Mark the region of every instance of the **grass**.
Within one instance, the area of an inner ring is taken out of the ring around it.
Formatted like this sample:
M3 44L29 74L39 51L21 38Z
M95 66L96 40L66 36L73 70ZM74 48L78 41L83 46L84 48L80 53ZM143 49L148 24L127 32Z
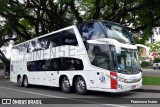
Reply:
M160 77L155 77L147 76L143 76L143 80L142 84L145 85L160 85Z

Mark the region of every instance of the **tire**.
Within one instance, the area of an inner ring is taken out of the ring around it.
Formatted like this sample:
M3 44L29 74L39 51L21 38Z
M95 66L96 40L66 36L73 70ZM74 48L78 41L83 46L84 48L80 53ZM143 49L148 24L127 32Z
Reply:
M61 82L61 90L66 93L70 93L71 92L71 88L70 83L68 77L65 76L65 78L64 76Z
M79 76L76 80L75 85L75 89L78 94L82 95L86 94L87 90L85 81L83 77Z
M154 68L153 68L154 70L156 69Z
M20 75L17 80L18 85L22 87L23 87L23 80Z
M29 87L28 79L27 76L25 76L23 81L24 87L27 87L25 88Z

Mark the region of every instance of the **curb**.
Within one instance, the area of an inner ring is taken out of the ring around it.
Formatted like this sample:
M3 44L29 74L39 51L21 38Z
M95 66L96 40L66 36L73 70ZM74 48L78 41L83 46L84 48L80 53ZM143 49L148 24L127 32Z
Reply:
M156 93L160 93L160 88L159 90L157 89L137 89L132 91L139 92L149 92Z

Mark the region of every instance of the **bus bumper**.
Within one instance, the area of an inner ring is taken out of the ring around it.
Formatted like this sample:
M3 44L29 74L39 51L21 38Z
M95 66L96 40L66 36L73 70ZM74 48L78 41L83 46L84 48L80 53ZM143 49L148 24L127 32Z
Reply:
M118 89L111 89L111 91L109 91L115 93L120 92L124 92L138 89L142 87L142 78L139 82L133 83L126 83L118 81L117 88Z

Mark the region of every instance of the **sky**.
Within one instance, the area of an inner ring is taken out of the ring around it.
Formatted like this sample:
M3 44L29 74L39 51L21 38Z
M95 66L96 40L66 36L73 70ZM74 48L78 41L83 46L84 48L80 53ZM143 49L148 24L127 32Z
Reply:
M156 43L156 41L160 41L160 27L156 27L153 31L154 33L154 35L153 40L154 38Z
M159 35L155 35L154 37L155 41L160 41L160 33Z

